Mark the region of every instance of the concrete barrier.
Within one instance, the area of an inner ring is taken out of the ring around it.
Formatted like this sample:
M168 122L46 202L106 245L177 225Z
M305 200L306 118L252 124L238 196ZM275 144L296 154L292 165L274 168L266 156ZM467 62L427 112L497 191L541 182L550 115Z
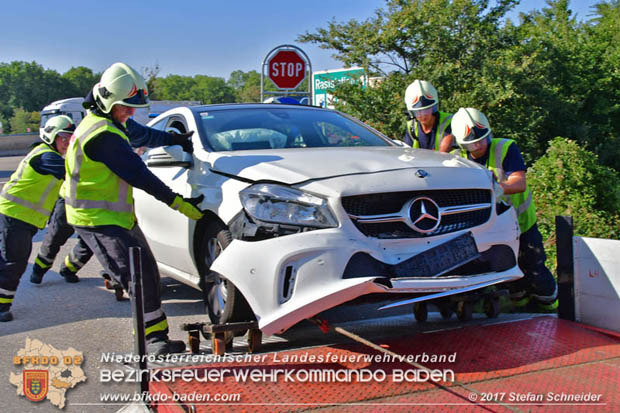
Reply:
M39 136L38 132L29 133L8 135L0 135L0 156L7 156L26 155L31 144L39 140Z

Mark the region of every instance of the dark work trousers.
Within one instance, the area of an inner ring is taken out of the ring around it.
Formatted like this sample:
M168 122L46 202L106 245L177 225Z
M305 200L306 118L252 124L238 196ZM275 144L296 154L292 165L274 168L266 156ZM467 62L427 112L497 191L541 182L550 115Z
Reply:
M514 283L542 304L548 304L554 302L557 297L557 284L555 279L545 265L546 256L543 243L542 236L536 223L530 229L520 235L520 240L518 262L520 268L524 274L524 278Z
M155 341L161 339L167 339L168 333L168 326L166 317L161 307L160 276L155 259L141 230L137 224L130 230L112 225L89 227L74 227L78 234L93 251L103 266L111 271L110 276L121 277L119 281L127 291L130 280L129 247L141 247L142 280L144 301L145 321L145 331L147 341Z
M32 249L32 240L39 228L20 220L0 214L0 312L4 312L9 310L13 301L20 279L27 266L29 257Z
M33 271L42 275L51 267L60 249L75 232L73 227L66 220L65 202L63 198L59 198L55 205L54 210L49 221L47 231L43 240L38 254L35 260ZM78 236L78 241L69 255L63 262L61 266L61 271L67 268L70 272L75 273L85 265L92 256L93 253L86 243Z

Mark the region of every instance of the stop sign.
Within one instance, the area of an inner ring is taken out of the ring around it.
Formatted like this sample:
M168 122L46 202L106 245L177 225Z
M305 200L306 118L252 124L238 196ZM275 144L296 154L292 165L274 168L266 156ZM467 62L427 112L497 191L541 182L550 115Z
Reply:
M268 76L279 89L294 89L305 79L306 73L305 62L297 52L293 50L280 50L271 57L267 63L268 69Z

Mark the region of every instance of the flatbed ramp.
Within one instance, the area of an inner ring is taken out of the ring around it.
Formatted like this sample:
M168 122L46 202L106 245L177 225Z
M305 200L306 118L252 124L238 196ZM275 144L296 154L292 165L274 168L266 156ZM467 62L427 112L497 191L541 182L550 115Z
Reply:
M176 368L184 370L187 379L151 381L150 388L153 410L159 412L210 412L233 411L245 412L318 410L325 411L464 411L519 412L542 411L605 411L620 412L620 334L548 316L541 316L529 319L488 325L473 325L457 329L378 340L363 337L377 346L366 345L361 340L348 343L272 353L251 354L255 359L217 362Z

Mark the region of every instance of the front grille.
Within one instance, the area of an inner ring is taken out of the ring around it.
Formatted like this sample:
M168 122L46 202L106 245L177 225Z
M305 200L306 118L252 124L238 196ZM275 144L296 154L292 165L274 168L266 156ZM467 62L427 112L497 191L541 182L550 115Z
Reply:
M431 198L441 208L480 204L491 204L491 191L481 189L465 189L463 190L439 190L417 191L371 194L342 197L342 204L345 210L349 215L360 216L368 216L384 214L397 214L408 201L421 197ZM418 238L454 232L484 224L490 218L491 206L487 208L442 216L440 226L430 234L424 234L415 230L403 222L367 223L360 223L353 219L355 225L365 236L384 239L409 238Z

